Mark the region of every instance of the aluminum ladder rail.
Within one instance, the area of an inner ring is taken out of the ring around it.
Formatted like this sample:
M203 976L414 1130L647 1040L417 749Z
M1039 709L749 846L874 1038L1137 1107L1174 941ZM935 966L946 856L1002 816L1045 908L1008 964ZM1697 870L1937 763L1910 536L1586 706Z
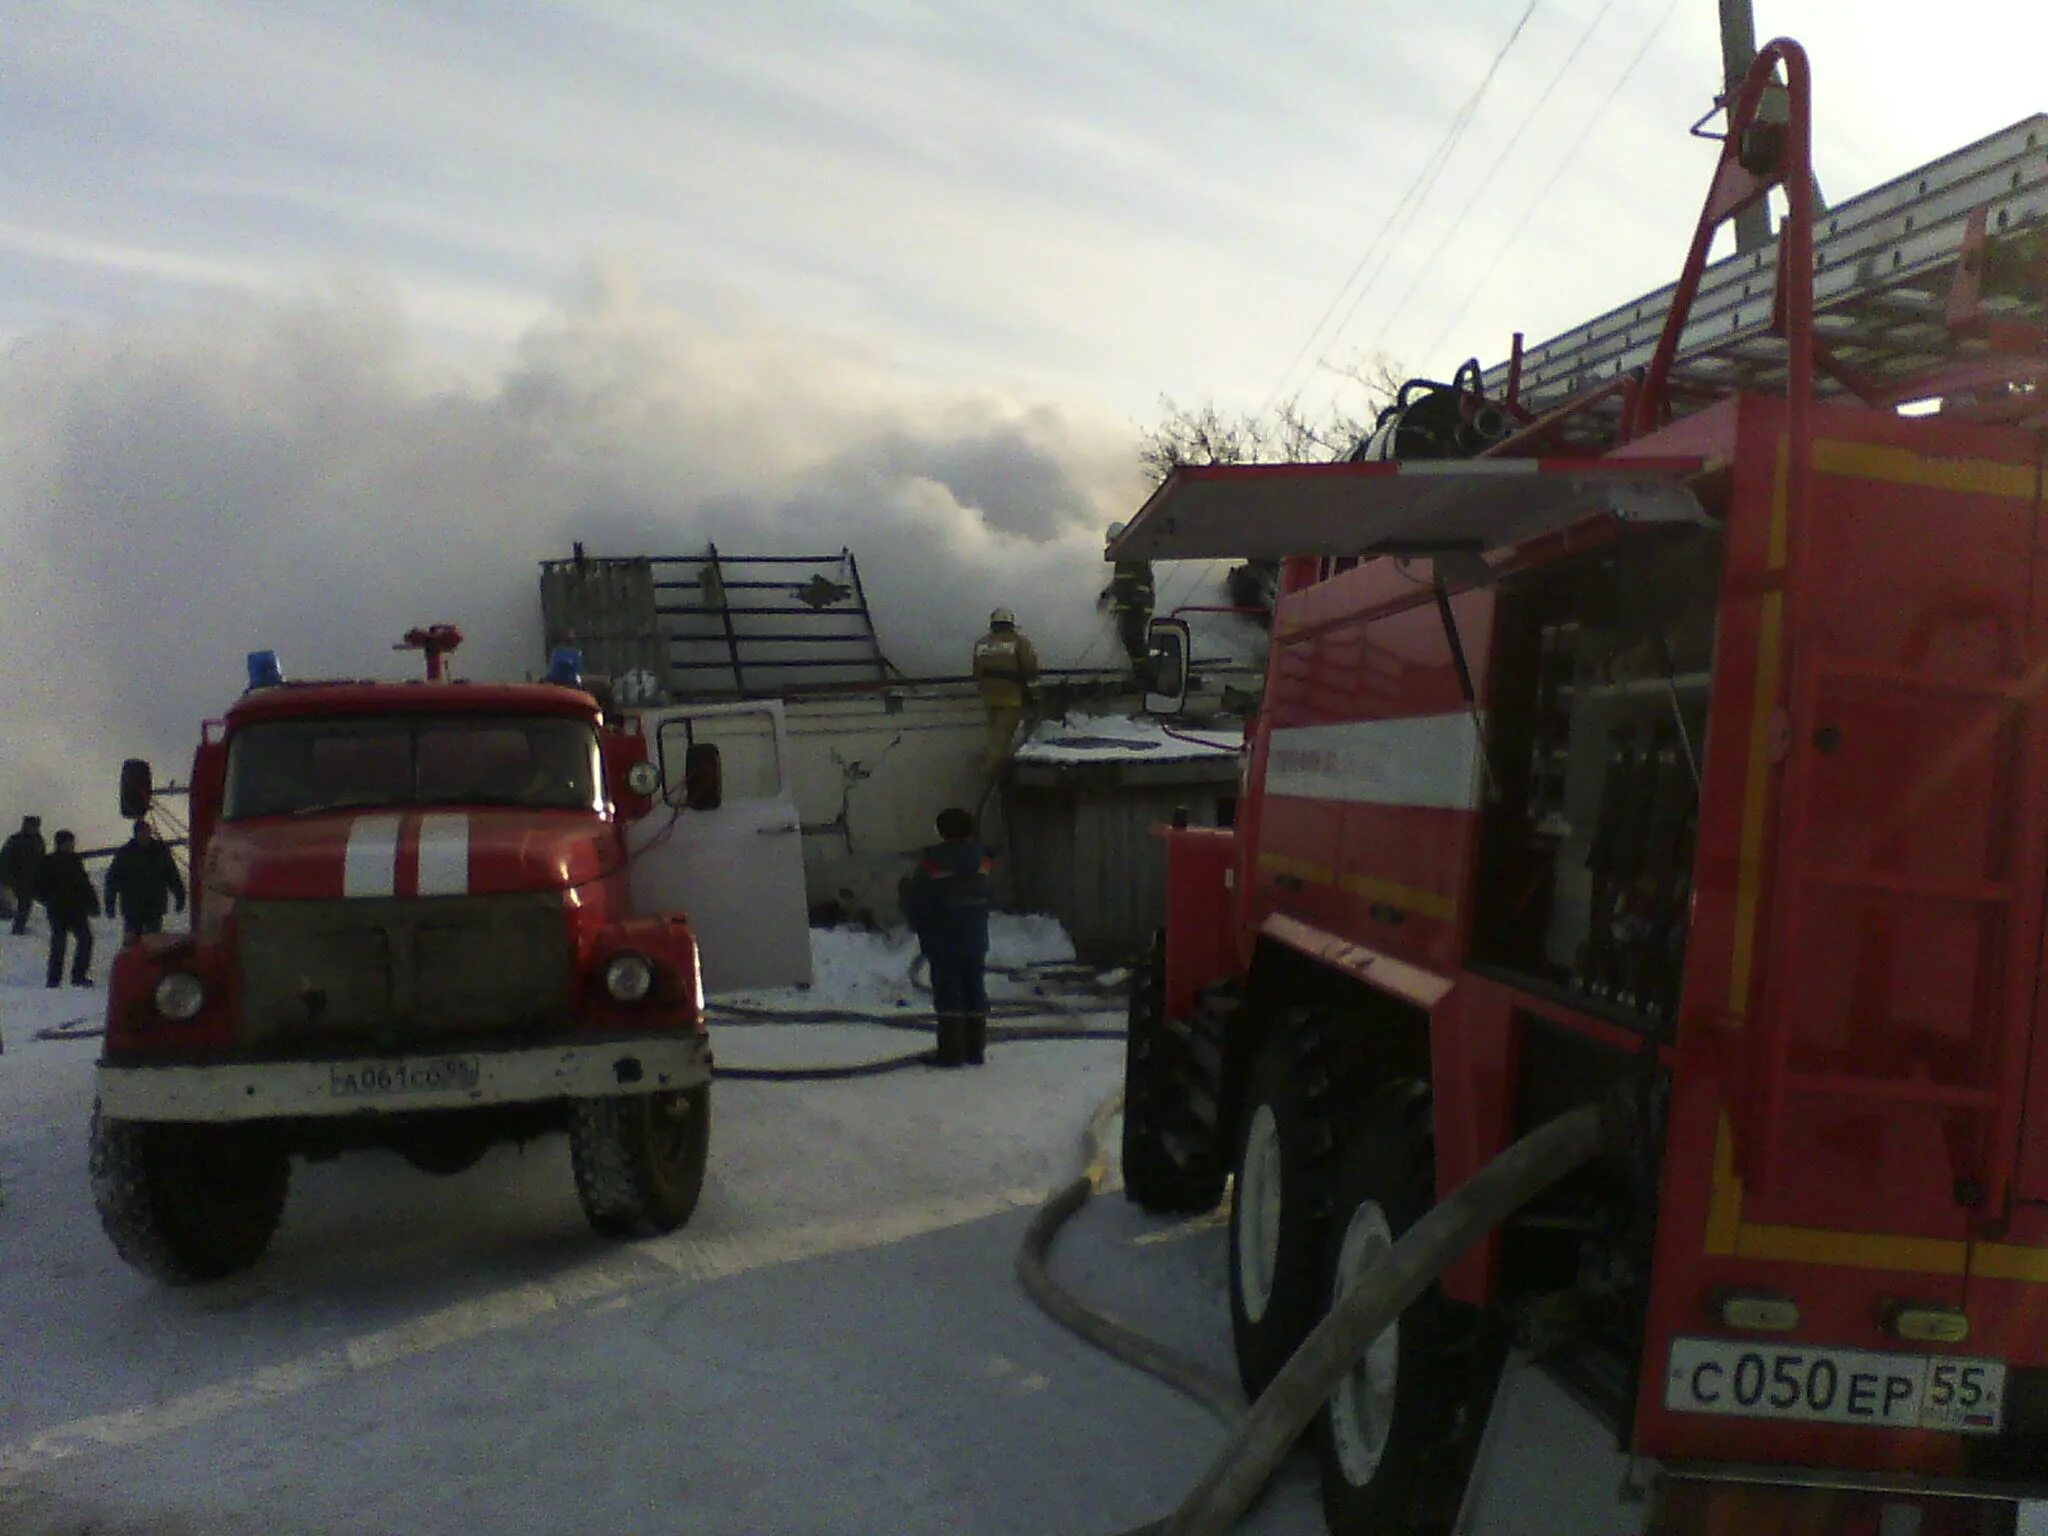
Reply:
M1983 209L1985 241L1991 245L2025 235L2048 239L2048 114L2039 114L1815 216L1815 334L1839 361L1881 385L1986 351L1985 341L1949 327L1946 311L1968 248L1972 215ZM1785 342L1772 332L1778 244L1708 265L1679 344L1671 382L1674 396L1782 391L1786 368ZM1516 401L1538 417L1648 365L1662 333L1676 287L1674 282L1521 353ZM1986 320L2048 326L2048 292L1985 294L1979 311ZM1594 441L1612 429L1622 408L1618 392L1589 408L1566 436ZM1507 397L1513 361L1488 367L1483 377L1488 398ZM1841 396L1846 388L1820 371L1814 380L1817 396Z

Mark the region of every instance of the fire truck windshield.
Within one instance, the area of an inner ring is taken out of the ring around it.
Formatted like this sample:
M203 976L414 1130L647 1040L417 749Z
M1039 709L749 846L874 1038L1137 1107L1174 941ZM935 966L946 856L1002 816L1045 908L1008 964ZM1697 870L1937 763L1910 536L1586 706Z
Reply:
M555 716L345 716L255 723L236 731L230 743L222 815L229 820L381 806L507 806L592 812L604 809L600 752L596 732L584 721Z

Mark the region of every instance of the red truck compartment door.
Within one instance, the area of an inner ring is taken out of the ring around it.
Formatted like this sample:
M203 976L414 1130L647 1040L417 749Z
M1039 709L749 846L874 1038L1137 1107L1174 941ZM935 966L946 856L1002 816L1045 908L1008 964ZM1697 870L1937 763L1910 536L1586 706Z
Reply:
M2048 965L2038 970L2018 1139L2015 1151L2014 1196L2020 1200L2048 1203ZM2034 516L2033 593L2030 629L2036 658L2048 658L2048 478L2037 468ZM2037 681L2048 668L2048 659L2037 659L2030 675L2037 683L2030 705L2036 732L2037 753L2048 753L2048 730L2040 718L2047 705ZM2027 787L2038 805L2048 797L2048 767L2037 759L2035 777ZM2028 851L2035 863L2044 863L2044 850L2037 845ZM2037 814L2037 825L2048 820L2048 809ZM2048 954L2048 933L2043 936L2043 951Z
M1979 456L2007 445L1927 433L1915 450L1835 439L1816 444L1813 509L1787 606L1803 620L1788 648L1783 806L1753 1103L1762 1123L1748 1150L1763 1218L1805 1226L1954 1240L2048 1173L2038 1156L2016 1169L2025 1094L2034 1094L2034 1133L2048 1131L2033 1054L2042 927L2044 788L2048 628L2036 616L2042 582L2033 574L2038 500L2032 469Z

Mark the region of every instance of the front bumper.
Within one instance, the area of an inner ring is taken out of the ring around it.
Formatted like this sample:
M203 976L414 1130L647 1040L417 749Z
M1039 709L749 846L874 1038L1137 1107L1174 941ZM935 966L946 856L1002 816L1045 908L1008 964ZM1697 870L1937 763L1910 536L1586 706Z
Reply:
M96 1085L100 1113L117 1120L226 1123L279 1118L331 1117L455 1109L685 1090L710 1081L712 1060L707 1038L647 1037L513 1049L460 1051L406 1056L351 1056L308 1061L229 1062L201 1065L99 1065Z

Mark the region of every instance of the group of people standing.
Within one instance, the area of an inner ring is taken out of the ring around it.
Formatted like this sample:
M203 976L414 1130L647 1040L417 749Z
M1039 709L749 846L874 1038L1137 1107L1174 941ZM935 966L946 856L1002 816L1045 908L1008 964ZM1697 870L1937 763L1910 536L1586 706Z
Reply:
M52 846L45 846L39 817L30 814L0 848L0 882L13 900L12 934L25 935L33 906L43 905L51 928L45 985L54 989L62 983L69 957L69 979L74 986L89 987L94 943L90 920L103 914L122 917L126 942L159 932L171 903L182 913L188 894L172 852L145 819L134 822L130 840L113 853L104 881L104 904L69 829L56 831Z

